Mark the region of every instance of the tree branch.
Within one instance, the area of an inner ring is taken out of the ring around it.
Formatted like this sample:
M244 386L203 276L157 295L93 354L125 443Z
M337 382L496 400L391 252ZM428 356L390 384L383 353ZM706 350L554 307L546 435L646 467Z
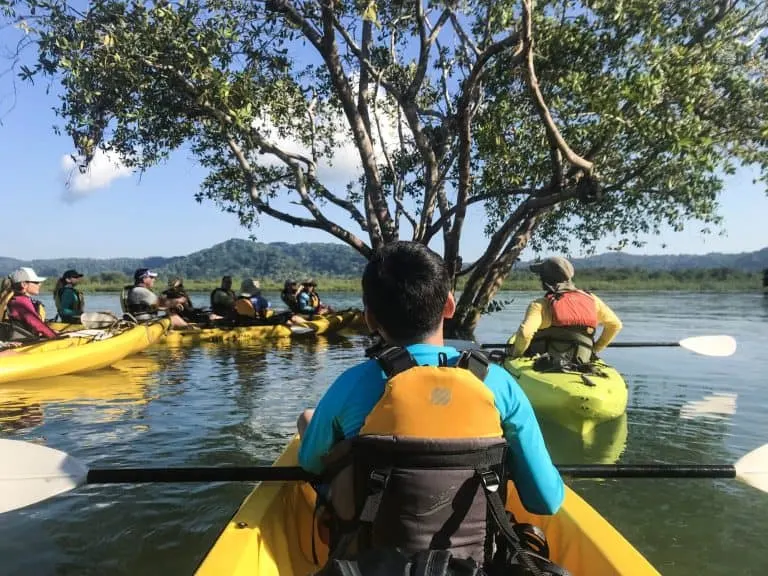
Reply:
M365 203L370 235L375 249L392 239L392 221L383 191L370 133L356 105L350 84L342 65L335 40L336 20L334 13L334 0L325 0L322 5L323 31L322 46L320 52L327 66L330 77L343 108L353 135L359 153L365 176L365 191L368 199ZM361 53L360 60L364 59Z
M360 238L325 217L309 196L306 186L306 182L301 167L297 164L293 166L296 182L295 187L302 200L303 204L315 218L311 219L298 217L275 209L261 199L260 193L257 189L253 177L253 169L245 154L233 137L228 135L226 139L229 147L239 164L249 189L251 200L254 206L259 212L263 212L275 218L296 226L320 229L329 233L352 246L368 259L372 253L371 248L364 243Z
M423 0L416 0L416 18L419 29L419 38L420 44L419 55L415 75L406 92L409 99L413 99L420 89L424 81L428 64L431 47L439 34L440 30L448 19L450 12L447 8L442 12L430 34L427 36L427 29L428 23L424 11Z
M455 13L451 9L450 14L451 23L454 29L457 33L463 45L471 50L477 58L483 53L466 33L460 23Z
M534 40L532 30L532 0L523 0L523 24L524 28L523 49L527 62L525 73L526 81L532 94L534 105L544 125L550 146L559 150L570 164L582 169L588 174L592 173L594 165L574 152L568 145L560 133L546 105L536 77L534 65Z
M320 196L330 202L348 211L351 217L360 227L362 231L367 232L368 230L366 219L353 202L342 198L332 193L324 186L315 180L312 182L313 187Z
M320 31L315 28L309 20L302 16L295 6L289 0L266 0L265 7L269 10L285 14L289 21L298 27L314 47L320 52L322 44L322 35Z
M515 189L503 192L495 192L477 195L471 197L467 200L466 205L467 206L480 202L504 196L521 195L531 195L535 193L535 189L525 188ZM448 211L437 220L430 225L424 237L424 242L429 243L435 234L440 231L445 222L453 216L458 209L458 205L454 204Z
M145 58L141 61L152 70L170 73L193 100L199 108L228 129L235 127L235 123L231 115L215 106L201 95L203 91L199 88L180 71L173 66L156 63ZM314 173L316 166L313 160L301 154L286 151L265 139L256 128L249 126L247 130L249 135L254 141L262 153L267 153L275 156L288 166L294 167L297 162L305 163L309 172Z
M383 72L379 70L371 63L369 59L363 57L363 52L351 36L345 27L335 18L334 23L335 28L340 35L351 52L359 60L362 70L363 66L372 76L380 78L380 85L397 100L402 100L402 93L395 85L388 81L383 76Z

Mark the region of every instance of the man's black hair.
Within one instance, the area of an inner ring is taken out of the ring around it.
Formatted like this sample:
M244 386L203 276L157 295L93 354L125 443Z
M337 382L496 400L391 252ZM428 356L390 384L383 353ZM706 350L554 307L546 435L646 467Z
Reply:
M420 243L407 241L398 241L384 246L374 254L367 264L362 277L363 301L383 330L397 343L406 344L417 342L435 331L441 322L444 306L451 288L451 282L443 260L439 255Z

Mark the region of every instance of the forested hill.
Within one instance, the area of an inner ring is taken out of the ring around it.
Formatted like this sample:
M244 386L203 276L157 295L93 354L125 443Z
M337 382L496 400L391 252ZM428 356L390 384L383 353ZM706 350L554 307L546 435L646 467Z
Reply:
M342 277L360 276L365 263L365 259L348 246L334 243L259 243L241 239L232 239L189 255L166 258L162 257L98 259L78 258L51 259L26 261L0 257L0 274L7 274L19 266L31 266L42 276L56 276L69 268L74 268L86 275L114 272L131 276L136 268L147 267L166 275L178 275L188 279L211 278L229 275L241 278L247 276L266 277L278 279L294 276L310 275Z
M55 277L68 268L75 268L87 275L103 273L117 273L130 276L137 267L149 267L165 275L177 275L191 279L209 279L228 274L238 277L253 276L278 280L291 276L305 276L359 277L365 262L359 254L345 245L330 243L261 243L238 239L233 239L185 256L169 257L94 259L82 258L44 259L28 261L0 257L0 274L6 275L19 266L31 266L41 275ZM577 268L612 268L657 270L706 269L724 268L754 272L768 268L768 247L756 252L733 254L714 253L705 255L636 255L620 253L607 253L584 259L573 259ZM516 269L527 269L527 263L518 263Z

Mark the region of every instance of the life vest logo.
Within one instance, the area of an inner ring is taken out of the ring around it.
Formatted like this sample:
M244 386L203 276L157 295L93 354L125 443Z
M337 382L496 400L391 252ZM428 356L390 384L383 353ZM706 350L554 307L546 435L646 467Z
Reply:
M432 389L430 400L432 404L439 405L446 405L450 403L452 397L452 393L450 389L441 387L436 387Z

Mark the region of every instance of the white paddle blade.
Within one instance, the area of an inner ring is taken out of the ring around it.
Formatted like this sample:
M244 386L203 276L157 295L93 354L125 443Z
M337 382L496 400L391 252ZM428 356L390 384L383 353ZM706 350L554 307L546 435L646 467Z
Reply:
M715 335L711 336L701 336L686 338L679 342L681 347L699 354L710 356L724 357L734 355L737 346L734 338L727 335Z
M88 471L85 465L64 452L36 444L14 440L0 439L0 513L24 507L67 491L85 483Z
M119 318L110 312L86 312L81 314L80 319L81 323L85 326L86 329L94 329L107 328L119 321Z
M316 332L315 329L309 326L290 326L290 329L293 335L302 335Z
M734 464L736 477L753 487L764 492L768 492L768 444L765 444L743 456Z

